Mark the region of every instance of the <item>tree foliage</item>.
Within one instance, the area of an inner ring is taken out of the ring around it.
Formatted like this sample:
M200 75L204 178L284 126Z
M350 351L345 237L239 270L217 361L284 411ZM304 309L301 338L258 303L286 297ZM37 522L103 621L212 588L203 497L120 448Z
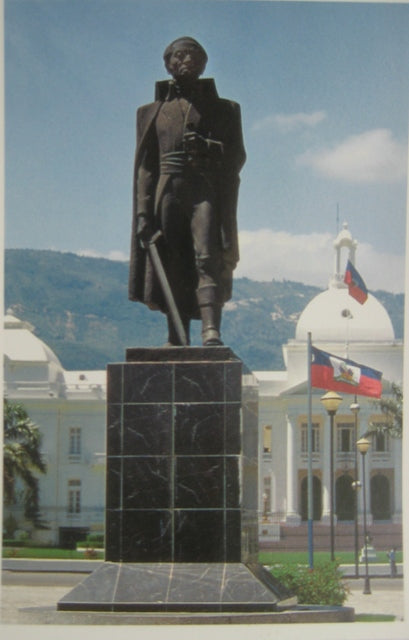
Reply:
M42 526L39 517L39 488L36 473L46 473L46 466L41 457L40 449L41 441L41 435L38 428L29 417L25 408L20 404L4 400L4 442L3 453L4 457L3 470L4 503L11 505L23 501L25 517L32 521L35 526ZM20 483L23 487L20 492L18 488Z
M403 414L403 392L401 387L395 383L392 383L392 397L388 398L381 398L374 403L378 410L380 410L385 419L381 422L378 421L370 423L370 427L368 431L368 435L378 432L387 433L392 437L398 438L402 438Z

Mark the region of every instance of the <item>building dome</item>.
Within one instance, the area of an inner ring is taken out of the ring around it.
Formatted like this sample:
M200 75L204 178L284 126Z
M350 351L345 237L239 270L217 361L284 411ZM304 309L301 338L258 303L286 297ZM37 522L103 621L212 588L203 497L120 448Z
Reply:
M297 324L295 339L303 341L307 339L308 332L311 332L313 341L335 342L339 341L380 342L391 341L395 339L393 327L389 316L384 307L373 295L369 294L365 303L361 304L349 295L347 288L330 287L329 289L317 295L306 307L302 313Z
M64 379L64 370L56 354L40 339L33 334L34 328L30 323L18 319L8 312L4 319L4 344L5 378L6 388L16 390L21 389L30 390L34 393L46 393L50 395L58 395L60 386Z
M367 299L362 305L349 294L348 288L344 281L344 276L346 264L341 265L341 254L344 249L348 251L348 259L354 266L356 250L358 243L353 239L346 223L344 223L343 228L334 241L335 257L334 273L330 280L328 289L315 297L306 307L302 313L297 324L295 340L305 341L310 331L313 341L334 342L385 342L394 341L395 337L391 320L383 305L372 295L368 293Z

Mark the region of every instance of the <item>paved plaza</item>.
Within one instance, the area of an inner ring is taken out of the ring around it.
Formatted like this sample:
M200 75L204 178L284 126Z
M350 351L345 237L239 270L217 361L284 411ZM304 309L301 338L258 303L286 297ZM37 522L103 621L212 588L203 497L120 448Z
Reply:
M32 564L22 562L17 566L18 570L7 569L7 561L3 567L2 578L1 619L2 625L48 625L53 624L66 625L78 624L82 625L97 624L154 624L156 615L98 613L92 612L65 612L56 610L56 603L76 585L84 579L87 574L71 571L68 563L42 563L34 566L36 571L28 570ZM394 616L396 622L403 621L405 608L402 575L392 580L383 569L375 572L375 567L370 567L373 572L370 583L372 594L364 594L364 578L354 578L350 568L345 569L347 583L351 592L344 606L355 608L355 615L359 617L363 614ZM174 623L182 624L188 621L184 616L175 616L169 620ZM212 623L218 622L217 615L208 619ZM203 623L203 616L197 621ZM84 569L90 568L83 565ZM50 570L44 570L48 566Z

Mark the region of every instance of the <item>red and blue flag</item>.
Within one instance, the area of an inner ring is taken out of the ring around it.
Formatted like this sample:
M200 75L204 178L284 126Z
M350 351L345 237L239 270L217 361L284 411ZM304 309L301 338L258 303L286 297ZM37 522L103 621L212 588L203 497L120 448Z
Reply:
M312 346L311 379L311 386L319 388L347 393L380 398L382 393L382 373L365 365L359 364L351 360L345 359L339 357L316 348Z
M344 282L348 285L348 291L351 296L361 304L364 304L368 297L368 291L364 281L350 260L348 260L347 264L344 278Z

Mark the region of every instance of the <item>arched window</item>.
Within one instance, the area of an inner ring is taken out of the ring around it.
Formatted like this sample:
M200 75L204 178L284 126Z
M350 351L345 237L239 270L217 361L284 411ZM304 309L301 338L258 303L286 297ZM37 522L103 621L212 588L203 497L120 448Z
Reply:
M371 478L370 486L371 494L371 507L372 515L374 520L389 520L391 516L390 484L388 478L379 472Z
M352 486L353 479L349 475L345 474L337 478L335 485L335 510L338 520L354 520L354 507L355 495Z

